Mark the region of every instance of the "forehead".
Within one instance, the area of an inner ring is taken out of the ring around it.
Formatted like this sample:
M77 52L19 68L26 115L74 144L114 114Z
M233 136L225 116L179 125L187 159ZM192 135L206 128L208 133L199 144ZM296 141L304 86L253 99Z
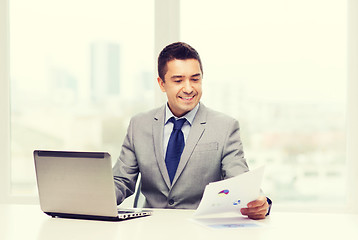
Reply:
M194 59L187 59L183 60L177 59L173 59L167 63L167 71L166 76L167 74L172 75L178 75L176 74L183 75L188 75L201 74L200 64L198 60Z

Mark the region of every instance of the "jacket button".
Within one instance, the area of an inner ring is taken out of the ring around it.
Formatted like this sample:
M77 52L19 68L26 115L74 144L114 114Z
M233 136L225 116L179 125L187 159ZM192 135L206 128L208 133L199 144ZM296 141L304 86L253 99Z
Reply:
M168 205L173 205L174 204L174 200L172 199L170 199L168 203L170 204Z

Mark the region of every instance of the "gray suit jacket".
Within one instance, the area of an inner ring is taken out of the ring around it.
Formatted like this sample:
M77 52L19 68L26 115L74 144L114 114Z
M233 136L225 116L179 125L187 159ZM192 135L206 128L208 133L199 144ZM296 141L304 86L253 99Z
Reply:
M125 198L133 194L138 175L140 171L142 184L141 190L146 199L144 207L163 208L184 208L195 209L200 203L205 187L208 183L232 177L249 170L245 160L240 135L238 121L221 113L208 109L200 102L200 107L195 117L181 157L177 171L172 184L170 182L163 153L163 137L165 106L136 116L131 119L123 145L121 153L113 169L116 190L117 204L121 203Z

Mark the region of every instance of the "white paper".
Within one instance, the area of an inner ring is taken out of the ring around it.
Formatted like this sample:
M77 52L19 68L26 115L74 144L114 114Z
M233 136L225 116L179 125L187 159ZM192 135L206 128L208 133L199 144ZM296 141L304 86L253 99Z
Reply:
M204 192L203 197L197 209L194 214L195 217L207 215L212 214L233 213L237 213L241 214L240 209L247 206L248 203L252 201L257 199L260 195L260 188L263 176L264 171L264 167L259 167L259 168L228 179L217 182L211 183L207 185Z

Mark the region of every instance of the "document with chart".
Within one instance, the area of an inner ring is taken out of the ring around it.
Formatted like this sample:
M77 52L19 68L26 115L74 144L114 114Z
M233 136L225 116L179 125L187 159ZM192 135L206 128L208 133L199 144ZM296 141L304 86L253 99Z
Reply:
M227 179L220 181L208 184L205 189L202 199L197 209L194 214L194 217L197 217L207 215L227 213L236 213L241 214L240 209L247 206L248 203L258 198L260 194L260 188L263 176L264 170L264 166L263 166L256 169L242 174L238 176Z

